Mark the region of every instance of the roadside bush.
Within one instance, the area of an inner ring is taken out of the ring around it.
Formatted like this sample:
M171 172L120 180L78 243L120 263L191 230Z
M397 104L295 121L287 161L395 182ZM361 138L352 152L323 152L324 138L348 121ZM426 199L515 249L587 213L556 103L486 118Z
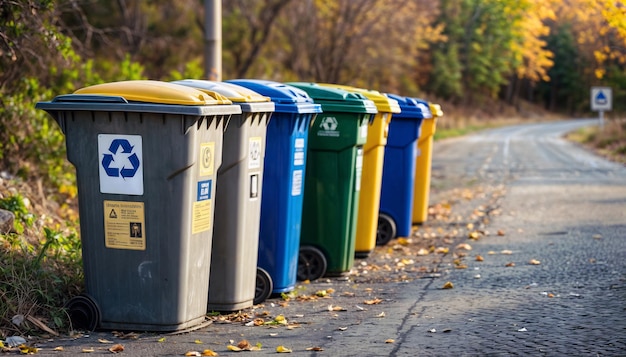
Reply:
M81 291L83 278L81 254L81 242L74 226L62 228L60 224L54 229L43 226L47 221L29 211L29 201L20 194L0 198L0 208L13 212L16 218L14 224L14 232L0 235L0 335L41 333L47 328L51 330L66 330L70 328L69 319L63 308L64 302Z

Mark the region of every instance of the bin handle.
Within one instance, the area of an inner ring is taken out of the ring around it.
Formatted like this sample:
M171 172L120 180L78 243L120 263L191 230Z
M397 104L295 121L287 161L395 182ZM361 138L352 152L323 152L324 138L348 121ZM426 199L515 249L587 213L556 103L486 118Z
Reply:
M54 98L51 102L83 102L114 103L122 103L127 104L129 103L125 98L120 96L98 95L91 95L71 94L66 95L60 95Z

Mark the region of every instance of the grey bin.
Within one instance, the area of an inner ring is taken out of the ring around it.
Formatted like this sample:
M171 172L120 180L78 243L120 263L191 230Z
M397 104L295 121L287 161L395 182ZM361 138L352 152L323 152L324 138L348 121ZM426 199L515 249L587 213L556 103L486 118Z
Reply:
M182 80L173 83L189 86L210 93L217 92L241 107L242 115L233 115L224 133L223 152L223 164L218 171L215 210L215 220L211 270L207 311L235 311L252 306L254 301L256 285L262 186L265 151L266 130L275 107L269 98L243 87L229 83L198 80Z
M66 305L75 328L93 330L97 328L142 331L175 331L205 322L209 280L216 174L221 164L223 132L228 119L242 110L223 97L214 97L187 87L156 81L125 81L86 87L72 94L59 96L49 102L39 102L35 107L45 110L56 120L66 137L68 160L76 167L85 287L85 293L72 298Z

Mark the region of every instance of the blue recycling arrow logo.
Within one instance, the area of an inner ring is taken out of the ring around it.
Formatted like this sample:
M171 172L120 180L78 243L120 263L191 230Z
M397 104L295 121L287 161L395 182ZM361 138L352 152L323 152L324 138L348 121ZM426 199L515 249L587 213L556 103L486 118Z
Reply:
M602 105L607 104L608 99L604 93L603 91L599 91L599 93L597 94L595 99L596 103Z
M134 146L133 147L127 139L114 139L111 143L108 150L110 153L103 154L102 165L108 177L113 177L132 178L137 172L140 166L140 162L138 156L133 152ZM125 162L121 169L112 166L117 158L120 162L124 159L127 159L128 163L130 163L130 167L127 167Z

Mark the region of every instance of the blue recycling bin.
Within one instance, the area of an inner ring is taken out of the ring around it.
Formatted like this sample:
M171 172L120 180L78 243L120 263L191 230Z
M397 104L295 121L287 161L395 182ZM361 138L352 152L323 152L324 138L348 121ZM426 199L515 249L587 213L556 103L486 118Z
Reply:
M385 149L382 180L380 206L376 241L377 245L384 245L397 236L410 236L412 224L413 197L416 159L418 155L417 143L420 133L422 119L432 117L428 103L420 99L405 97L393 94L387 94L387 96L398 101L401 109L401 113L395 114L389 126L389 132Z
M295 288L297 273L303 203L303 194L309 126L321 110L321 104L314 104L313 100L302 90L286 84L266 80L244 79L236 79L225 81L247 88L271 99L275 105L275 111L267 129L266 140L266 157L264 165L264 177L262 189L261 215L259 239L257 281L255 303L261 303L273 293L289 292Z

